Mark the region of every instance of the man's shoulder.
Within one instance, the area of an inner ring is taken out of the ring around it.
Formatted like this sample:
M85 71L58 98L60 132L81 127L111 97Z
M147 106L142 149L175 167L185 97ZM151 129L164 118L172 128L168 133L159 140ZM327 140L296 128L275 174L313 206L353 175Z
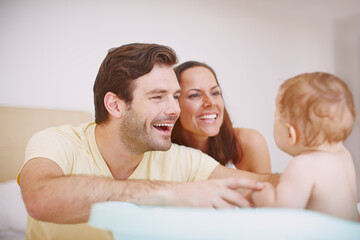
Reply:
M59 139L68 140L73 140L78 139L78 140L86 138L86 134L87 136L95 126L95 123L91 122L87 122L76 126L67 124L68 125L62 125L54 127L50 127L39 131L32 136L32 139L46 140L47 139L55 140L56 139L61 140Z
M68 124L57 126L49 127L41 130L36 133L37 134L42 134L47 133L47 134L51 133L66 134L77 134L85 132L89 130L96 125L94 122L88 122L78 125L72 125Z

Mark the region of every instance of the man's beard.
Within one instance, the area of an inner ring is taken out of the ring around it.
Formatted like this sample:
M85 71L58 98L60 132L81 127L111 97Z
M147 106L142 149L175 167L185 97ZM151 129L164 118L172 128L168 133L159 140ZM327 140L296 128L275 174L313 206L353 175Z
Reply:
M147 151L164 151L168 150L171 146L171 138L165 139L157 139L153 131L157 131L156 129L152 129L153 127L153 123L156 122L163 121L164 119L161 120L159 119L154 120L149 126L146 125L146 121L139 116L135 111L128 109L125 113L123 117L122 125L120 127L120 138L123 143L128 149L130 151L137 154L142 154Z

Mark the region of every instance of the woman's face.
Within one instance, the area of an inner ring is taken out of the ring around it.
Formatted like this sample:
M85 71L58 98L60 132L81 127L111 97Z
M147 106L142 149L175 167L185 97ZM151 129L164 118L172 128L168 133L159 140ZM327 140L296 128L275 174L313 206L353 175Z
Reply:
M206 68L201 66L197 66L188 69L182 72L180 78L181 94L179 100L181 111L180 117L179 119L184 129L194 134L202 136L216 136L219 132L219 130L223 122L224 104L220 89L212 72Z

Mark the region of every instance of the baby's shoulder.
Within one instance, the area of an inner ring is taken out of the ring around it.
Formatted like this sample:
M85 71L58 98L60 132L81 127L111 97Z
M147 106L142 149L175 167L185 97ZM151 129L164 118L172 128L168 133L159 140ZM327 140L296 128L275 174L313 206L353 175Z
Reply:
M308 152L300 154L292 159L291 164L292 165L296 167L301 167L309 169L309 171L314 170L318 168L324 168L325 165L327 169L331 169L332 167L336 168L347 164L347 163L352 161L351 155L346 151L342 152L337 152L337 153L326 151L310 151L312 152Z

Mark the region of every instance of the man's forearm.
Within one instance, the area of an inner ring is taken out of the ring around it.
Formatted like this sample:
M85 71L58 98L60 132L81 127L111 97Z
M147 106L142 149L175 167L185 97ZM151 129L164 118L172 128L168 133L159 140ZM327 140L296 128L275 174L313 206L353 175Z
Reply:
M59 166L55 163L46 159L32 160L24 166L20 178L20 183L24 201L30 216L38 220L57 223L79 223L86 222L89 216L91 207L94 203L108 201L124 201L142 205L175 206L209 207L218 208L235 206L242 207L248 207L249 203L244 196L235 190L240 189L259 190L263 188L263 184L257 182L246 178L239 178L237 171L233 172L236 178L217 179L206 181L201 181L189 183L180 183L160 181L136 180L115 180L108 178L92 176L65 176Z
M30 215L39 220L57 223L78 223L87 222L91 207L94 203L108 201L126 201L141 204L156 204L162 200L156 196L156 192L173 184L168 182L159 182L135 180L119 181L105 178L86 176L64 176L45 179L37 183L34 189L34 193L30 196L25 197L27 207Z

